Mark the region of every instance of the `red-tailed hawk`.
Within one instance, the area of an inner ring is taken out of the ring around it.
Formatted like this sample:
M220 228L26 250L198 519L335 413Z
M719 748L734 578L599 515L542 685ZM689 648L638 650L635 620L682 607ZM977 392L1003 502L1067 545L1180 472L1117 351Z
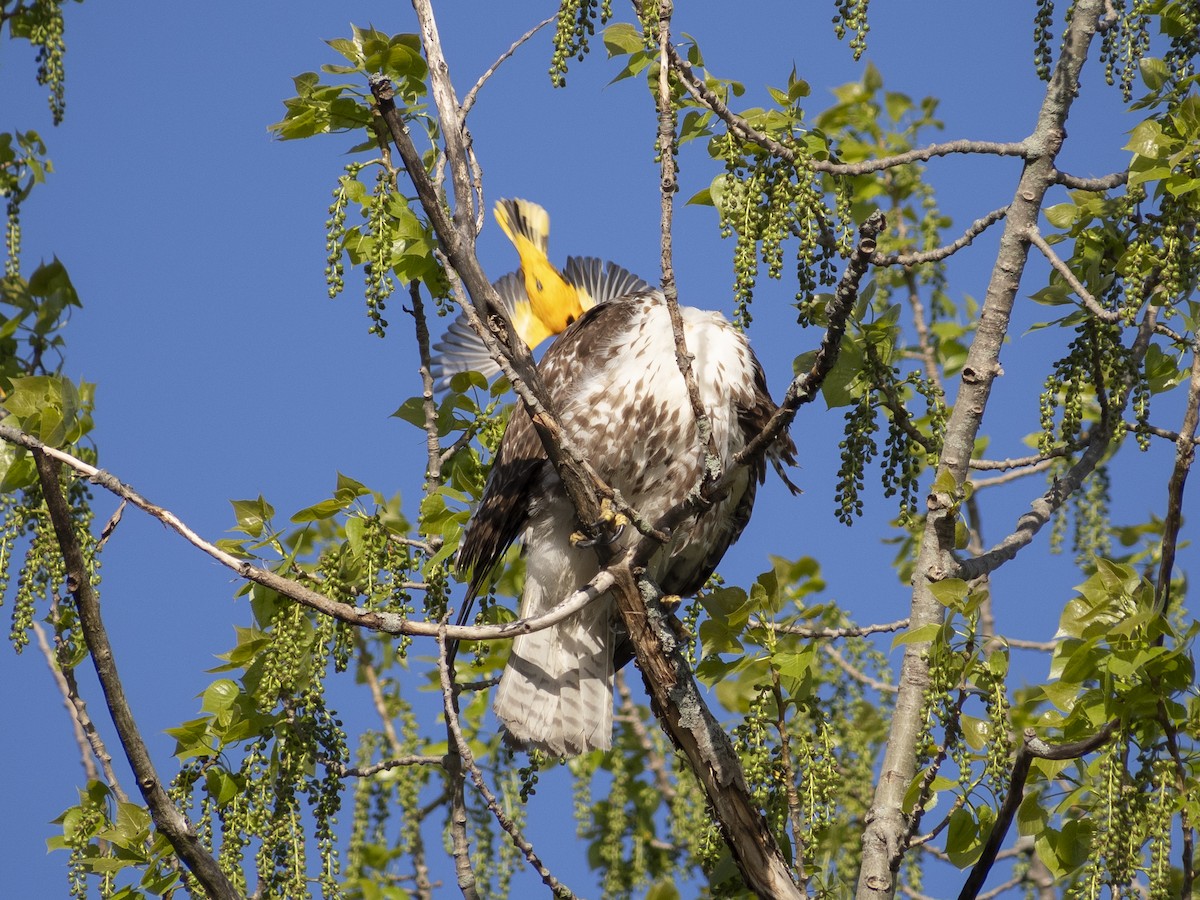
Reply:
M564 331L546 352L538 368L566 432L605 481L652 522L679 502L699 483L702 461L691 404L676 362L674 337L665 298L658 290L644 290L592 308ZM577 518L524 407L518 405L505 432L479 506L465 533L459 557L460 570L470 573L469 604L513 540L521 539L526 559L526 576L519 612L523 618L545 612L586 583L599 571L595 552L572 543ZM560 757L611 747L614 661L619 625L611 598L604 596L556 626L516 638L494 700L494 712L516 743ZM767 391L763 372L744 336L717 313L680 306L695 377L723 466L759 431L776 408ZM727 497L703 514L681 524L652 561L648 573L667 594L689 595L699 590L748 522L757 487L765 475L764 459L741 470ZM771 454L775 462L794 462L795 444L784 434ZM617 551L637 537L628 529L616 542Z
M569 257L561 274L548 259L549 217L544 208L527 200L503 199L496 203L494 211L497 222L516 248L520 259L521 271L503 276L494 286L516 332L531 350L547 338L558 334L593 306L641 290L650 289L650 285L618 265L590 257ZM451 376L460 372L477 371L489 378L501 371L461 312L450 324L444 336L434 347L432 371L437 391L448 389Z

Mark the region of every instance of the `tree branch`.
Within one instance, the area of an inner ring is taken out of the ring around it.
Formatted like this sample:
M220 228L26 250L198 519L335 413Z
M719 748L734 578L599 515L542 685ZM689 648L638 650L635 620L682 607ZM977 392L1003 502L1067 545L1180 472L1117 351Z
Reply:
M1033 133L1020 143L990 149L1024 157L1025 163L1006 216L997 257L948 421L934 483L963 484L994 379L1001 373L999 357L1028 255L1027 229L1037 223L1045 194L1056 181L1055 159L1063 143L1068 112L1078 90L1080 72L1103 10L1103 0L1078 0L1064 38L1062 52L1049 82ZM895 896L897 871L904 851L903 838L909 829L903 797L915 774L916 745L921 736L921 712L930 678L927 643L912 643L905 646L897 698L874 800L867 817L857 895L860 900L881 900ZM924 531L914 569L910 628L941 623L944 611L931 588L956 568L953 558L958 500L953 492L940 491L929 494ZM939 147L949 152L985 148L956 143ZM928 148L915 158L933 156Z
M1092 315L1101 321L1111 324L1121 321L1121 315L1117 311L1104 309L1095 298L1078 279L1070 268L1057 254L1048 242L1044 239L1036 226L1031 226L1027 232L1028 240L1041 251L1051 265L1062 277Z
M170 511L153 504L111 474L88 464L65 452L45 445L36 438L10 426L0 425L0 439L41 453L67 465L100 486L146 512L180 535L191 544L230 569L243 579L257 583L316 611L348 624L387 634L436 637L441 627L438 623L413 621L395 613L377 610L365 610L334 600L295 581L235 557L199 537L195 532ZM613 573L602 570L591 582L542 615L498 625L464 626L446 626L446 634L450 640L471 641L506 639L550 627L575 613L609 589L614 582Z
M1044 494L1030 504L1030 511L1021 516L1014 531L989 550L973 558L952 565L953 576L969 580L989 573L1016 556L1019 551L1029 544L1051 517L1094 470L1107 454L1129 392L1121 390L1117 408L1107 408L1100 421L1092 428L1082 454L1062 478L1058 478ZM1139 367L1149 344L1156 315L1156 307L1149 306L1131 350L1132 366Z
M75 529L73 518L60 484L60 464L47 453L35 450L34 458L43 495L64 560L67 573L67 587L74 599L84 638L119 738L155 826L168 840L176 853L212 898L219 900L238 900L239 894L205 847L193 826L171 801L158 777L149 753L138 729L121 683L112 650L101 615L99 601Z
M804 896L792 880L792 874L761 811L753 803L735 748L703 699L671 623L671 615L661 606L659 589L629 566L637 551L633 547L612 569L618 578L612 594L628 634L656 717L675 745L683 753L703 789L745 884L761 898L799 898Z
M808 163L814 171L835 175L862 175L932 158L954 154L985 154L1024 157L1030 151L1026 143L976 141L962 139L931 145L889 157L878 158L852 164L844 164L826 160L812 160ZM740 139L754 143L778 158L792 163L797 159L796 151L753 127L744 119L738 116L696 76L690 64L671 46L669 50L669 61L672 69L679 75L681 82L692 97L724 121L730 132Z
M1080 741L1056 745L1049 744L1037 737L1034 729L1026 729L1023 742L1016 754L1008 793L998 812L996 821L980 856L960 891L958 900L974 900L985 882L1024 796L1024 789L1033 759L1062 760L1079 758L1100 747L1110 739L1118 724L1116 719L1105 724L1098 733Z
M1179 534L1182 525L1183 499L1188 474L1195 460L1196 450L1195 438L1200 415L1200 340L1193 347L1191 372L1184 415L1176 443L1176 456L1168 484L1167 511L1163 524L1160 567L1155 588L1156 607L1164 617L1169 610L1171 599L1171 584Z

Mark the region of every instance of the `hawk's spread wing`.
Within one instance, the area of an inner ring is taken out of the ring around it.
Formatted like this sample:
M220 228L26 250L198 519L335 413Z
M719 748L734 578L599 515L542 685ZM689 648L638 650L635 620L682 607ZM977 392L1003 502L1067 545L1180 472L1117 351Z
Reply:
M520 271L502 277L495 285L515 332L531 350L547 338L559 334L589 308L651 287L641 279L619 266L590 257L569 257L561 274L548 259L549 217L544 208L526 199L499 200L495 207L496 221L517 250L521 265ZM466 371L478 371L489 379L500 371L479 337L468 325L464 314L460 313L451 323L445 335L433 348L432 372L436 390L445 391L453 374Z

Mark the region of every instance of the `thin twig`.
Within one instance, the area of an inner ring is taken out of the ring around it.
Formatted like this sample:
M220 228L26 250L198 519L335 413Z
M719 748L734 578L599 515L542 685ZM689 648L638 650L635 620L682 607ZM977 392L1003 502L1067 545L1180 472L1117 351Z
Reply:
M434 398L434 384L431 359L429 330L424 308L420 282L412 281L409 288L418 346L420 376L422 381L422 405L426 438L427 462L425 475L426 489L431 489L441 481L442 459L439 437L439 423L438 410Z
M814 171L837 175L860 175L952 154L985 154L1024 157L1029 153L1026 143L956 140L928 146L892 156L873 159L853 164L844 164L826 160L813 160L806 162ZM792 148L754 128L744 119L736 115L694 72L691 65L672 46L668 48L670 66L679 76L686 90L702 105L718 116L736 137L756 144L778 158L791 162L796 160L797 152Z
M121 802L126 802L128 798L120 788L111 769L111 759L87 712L85 703L78 695L75 685L66 678L65 672L59 664L53 648L48 641L44 628L40 622L32 621L31 626L40 649L69 713L85 776L88 781L99 781L100 773L96 766L97 758L105 762L106 778Z
M519 38L503 53L489 67L480 77L464 97L461 107L461 114L464 119L473 107L479 92L487 81L507 59L511 58L520 47L547 25L556 20L557 14L548 17L536 25Z
M943 260L967 246L971 245L974 239L994 224L1004 218L1008 210L1006 206L997 209L974 221L959 238L949 244L927 251L915 251L907 253L897 253L885 255L876 253L872 260L873 264L879 266L891 266L896 265L907 267Z
M1155 592L1156 607L1162 615L1166 616L1171 604L1171 585L1179 534L1183 517L1183 500L1187 478L1196 456L1195 438L1200 415L1200 341L1193 348L1191 371L1185 410L1176 445L1176 455L1168 485L1166 514L1164 518L1159 570Z
M402 756L393 757L367 766L345 766L332 761L318 760L328 766L338 777L367 778L384 771L389 771L395 768L417 766L445 767L445 755L433 755L411 754Z
M779 751L778 760L783 770L781 774L787 800L789 820L792 832L794 867L796 871L796 880L801 889L807 893L808 877L804 864L805 837L803 828L804 818L804 811L797 786L797 778L792 762L790 739L786 717L787 707L781 685L781 677L778 669L772 666L770 670L772 679L772 692L776 707L775 727L779 736Z
M1079 280L1071 269L1058 255L1053 248L1042 236L1035 225L1027 229L1027 238L1043 255L1058 274L1062 277L1092 315L1101 321L1111 324L1121 321L1121 314L1116 311L1104 309L1096 299Z
M894 694L898 691L897 686L878 680L859 669L851 663L832 645L824 644L821 648L833 662L854 680L878 692Z
M662 279L661 288L665 298L674 338L676 363L683 378L696 427L697 452L701 460L699 492L719 476L722 463L718 452L710 418L703 404L693 366L694 356L687 347L682 317L679 308L672 254L673 199L678 189L675 152L676 113L672 97L669 59L671 17L673 13L673 0L658 0L658 27L659 63L657 90L655 96L658 128L657 141L660 164L660 248Z
M814 628L806 626L792 625L773 625L775 631L807 638L820 639L835 639L867 636L878 633L889 633L898 631L908 627L910 619L904 618L893 622L863 626L851 626L840 628Z
M555 896L564 900L570 900L575 896L571 890L554 876L541 860L515 823L507 816L487 784L474 759L473 753L461 730L456 709L452 701L454 695L453 682L447 650L447 630L444 625L437 638L439 671L447 723L456 751L477 789L500 826Z

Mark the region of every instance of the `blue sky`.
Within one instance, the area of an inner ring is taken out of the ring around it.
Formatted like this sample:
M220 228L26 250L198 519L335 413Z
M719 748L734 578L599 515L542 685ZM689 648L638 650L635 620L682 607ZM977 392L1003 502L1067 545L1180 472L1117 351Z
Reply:
M98 384L95 439L106 468L213 540L234 525L229 500L264 495L282 516L327 496L339 471L415 506L423 461L422 434L389 414L418 390L414 341L394 308L389 338L372 337L352 275L342 299L328 300L323 279L326 206L353 139L343 136L280 144L266 132L292 91L291 76L341 60L321 41L350 34L349 21L391 33L416 29L407 4L289 2L174 4L90 1L67 12L67 117L54 130L26 48L6 41L0 63L0 130L40 129L57 170L24 211L26 270L56 254L67 266L84 303L67 330L67 373ZM940 97L945 138L1019 140L1031 128L1043 88L1032 71L1032 12L1013 15L1014 4L930 3L917 15L882 6L872 10L868 52L858 64L829 27L833 3L773 3L680 5L674 27L697 37L712 71L747 84L746 104L766 103L765 85L784 85L792 65L812 86L811 110L829 105L831 87L860 78L868 60L880 69L889 90ZM489 199L519 195L544 204L552 218L551 258L560 262L569 254L609 257L650 281L658 278L658 173L652 157L653 111L640 80L607 85L616 72L596 37L592 58L572 65L566 91L549 86L550 34L544 31L503 66L482 92L470 121ZM195 714L208 669L250 617L231 574L132 510L104 552L102 596L121 671L143 731L167 774L173 743L161 731ZM842 414L810 406L792 427L803 465L793 477L806 491L794 500L775 481L762 493L751 525L722 568L730 580L748 580L768 565L767 555L813 555L822 562L828 593L863 623L906 616L909 594L888 566L894 551L878 542L895 510L874 491L864 520L847 529L831 515ZM10 723L0 731L0 757L9 773L0 839L11 897L64 894L65 854L45 855L51 819L73 802L81 772L66 713L36 649L18 657L0 650L0 698ZM445 3L438 22L460 94L522 33L554 10L551 4ZM1044 535L1033 549L1037 562L1000 573L993 584L999 622L1015 636L1047 640L1078 576L1068 559L1046 555ZM1038 385L1060 348L1042 331L1010 347L987 423L993 457L1024 453L1019 437L1036 430ZM731 243L720 240L712 208L678 206L675 270L683 303L731 312ZM1083 96L1072 114L1062 167L1080 175L1101 175L1124 166L1123 135L1132 125L1092 57ZM1019 161L949 159L928 166L955 236L967 223L1011 199ZM761 280L751 337L776 396L783 392L795 354L813 348L820 335L793 328L792 285ZM566 794L538 794L534 843L578 892L597 893L573 840ZM1160 486L1171 455L1162 449L1133 461L1129 483L1118 489L1117 520L1138 521L1164 501L1139 489L1140 474ZM983 297L995 242L990 232L951 265L951 293ZM999 540L1041 487L1033 478L986 500L986 536ZM706 186L717 170L698 144L681 155L681 199ZM496 277L516 267L515 254L491 221L479 244L484 267ZM85 672L82 687L97 720L104 720L100 692ZM1045 311L1023 302L1014 339ZM1044 266L1028 269L1023 294L1044 284ZM1197 552L1187 547L1178 564L1194 571ZM98 495L98 519L116 505ZM1044 661L1024 661L1036 678Z

